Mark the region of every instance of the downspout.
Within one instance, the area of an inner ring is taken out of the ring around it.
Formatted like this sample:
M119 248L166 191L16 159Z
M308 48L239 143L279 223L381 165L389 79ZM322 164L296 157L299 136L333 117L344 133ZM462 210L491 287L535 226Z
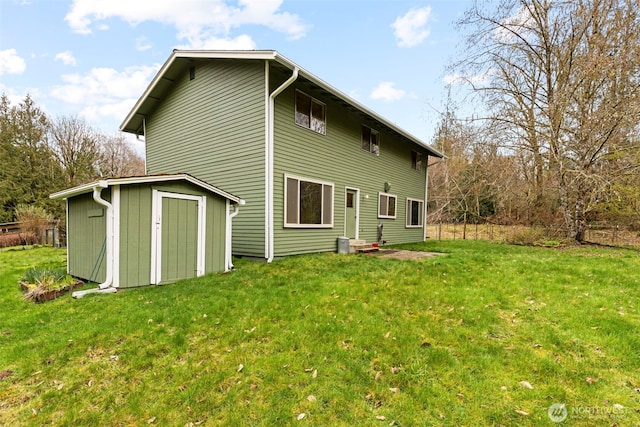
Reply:
M106 255L105 260L106 274L105 281L99 284L97 288L75 292L71 295L75 298L81 298L85 295L91 293L113 293L117 291L116 288L112 287L113 277L113 243L114 233L113 226L114 222L113 209L112 205L101 197L101 190L108 187L107 181L100 180L93 188L93 198L95 202L105 207L106 211Z
M293 70L292 75L269 95L267 115L267 132L266 155L266 184L267 188L265 214L266 212L266 227L267 225L265 248L267 263L272 263L274 256L274 221L273 217L274 199L274 123L275 97L285 90L288 87L298 78L299 69L296 65ZM267 71L266 85L270 84Z
M226 229L225 252L225 272L231 271L234 267L232 260L232 219L239 214L239 206L243 206L246 202L242 199L241 199L238 204L234 204L234 210L235 211L231 212L231 206L228 199L227 202L227 214Z
M427 219L428 184L429 183L428 174L429 163L428 161L429 157L427 154L425 161L425 193L423 205L423 226L422 241L424 242L426 241Z

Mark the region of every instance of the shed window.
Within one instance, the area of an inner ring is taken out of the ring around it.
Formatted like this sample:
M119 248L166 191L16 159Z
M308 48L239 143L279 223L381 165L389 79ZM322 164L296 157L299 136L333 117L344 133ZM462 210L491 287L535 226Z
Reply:
M299 125L310 129L321 134L325 134L326 130L325 109L325 105L317 100L302 92L296 90L295 123Z
M422 227L423 223L424 211L424 204L422 200L407 198L406 223L406 227Z
M329 228L333 226L333 200L334 184L316 180L285 175L285 227Z
M369 126L362 125L362 134L361 145L362 149L371 153L375 155L379 155L379 132L368 127Z
M396 219L396 204L397 196L385 193L379 193L378 218L385 218Z

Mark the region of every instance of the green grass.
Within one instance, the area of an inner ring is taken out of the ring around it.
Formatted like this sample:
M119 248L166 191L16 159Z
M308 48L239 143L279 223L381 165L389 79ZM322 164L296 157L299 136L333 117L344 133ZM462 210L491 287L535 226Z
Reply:
M552 403L567 403L570 418L561 425L582 426L605 425L640 426L640 255L631 250L584 247L557 249L511 246L481 242L457 241L407 245L411 249L445 252L449 255L411 262L367 256L324 254L291 257L266 264L236 259L236 271L172 284L74 300L69 296L39 305L24 301L17 283L28 267L63 268L66 253L52 248L0 252L0 370L13 373L0 380L0 425L164 425L237 425L508 426L555 426L546 413ZM519 384L527 380L534 389Z

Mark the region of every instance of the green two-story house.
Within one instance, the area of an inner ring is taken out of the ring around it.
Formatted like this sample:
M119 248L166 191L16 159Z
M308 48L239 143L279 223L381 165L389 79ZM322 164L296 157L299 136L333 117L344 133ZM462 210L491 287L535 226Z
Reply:
M187 173L239 196L247 202L234 222L233 254L268 259L295 254L336 250L337 238L342 237L391 244L424 240L428 182L427 175L428 156L443 157L439 152L320 79L275 51L194 51L174 50L123 122L120 130L145 137L147 173Z

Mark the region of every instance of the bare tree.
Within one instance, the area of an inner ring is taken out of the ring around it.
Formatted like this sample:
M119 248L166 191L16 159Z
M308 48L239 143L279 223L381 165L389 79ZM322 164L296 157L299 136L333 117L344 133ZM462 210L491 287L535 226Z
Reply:
M533 197L539 205L545 195L545 180L555 187L567 234L579 241L584 239L587 213L611 186L616 177L611 163L638 148L628 142L640 119L640 37L639 0L502 0L499 4L475 2L459 24L470 31L465 58L453 66L466 77L485 102L490 112L489 118L503 134L503 139L508 146L521 153L521 157L531 164L530 180L534 184Z
M101 157L99 136L84 120L77 117L61 116L53 121L49 130L52 149L58 162L62 167L68 185L77 185L91 180L96 176L95 165Z
M145 175L145 166L144 159L138 155L135 151L122 135L117 135L111 136L103 135L101 160L99 164L100 172L105 176L117 177L134 176Z

